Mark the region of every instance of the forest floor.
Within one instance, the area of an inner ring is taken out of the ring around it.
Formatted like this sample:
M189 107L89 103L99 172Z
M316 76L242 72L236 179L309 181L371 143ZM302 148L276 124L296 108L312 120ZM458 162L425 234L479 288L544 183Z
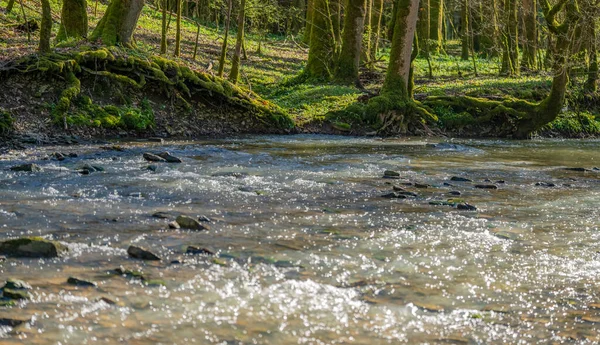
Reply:
M374 131L358 120L332 114L357 101L364 92L353 87L333 84L304 84L290 85L289 80L300 73L307 58L308 50L297 37L269 35L264 37L251 33L246 35L245 45L247 57L242 63L241 85L283 109L291 117L300 132L363 134ZM497 99L512 97L539 102L548 92L551 80L550 72L542 71L515 78L499 77L499 59L476 59L478 74L474 73L473 61L462 61L456 52L459 42L449 41L446 48L447 54L432 55L431 62L433 78L428 78L429 62L419 57L415 62L416 87L414 96L417 100L439 95L464 95ZM182 20L182 52L178 59L173 58L175 19L173 15L169 28L169 51L166 57L173 59L193 69L215 74L218 67L218 59L223 38L223 28L212 25L199 25L198 55L193 59L194 47L198 25L190 20ZM6 0L0 0L0 69L15 59L35 53L39 31L32 32L29 41L25 30L17 25L23 23L23 10L28 20L40 20L39 5L37 1L29 1L22 10L17 2L11 14L5 14ZM544 129L540 134L546 136L587 137L600 135L600 112L595 99L591 105L576 101L568 104L562 116ZM146 4L135 33L138 54L149 56L159 54L161 24L161 12ZM383 80L383 72L387 63L387 49L384 43L377 64L370 70L364 69L361 78L364 86L369 92L376 93ZM88 2L89 25L92 30L106 9L106 2ZM4 103L0 96L0 110L27 106L24 97L6 97ZM455 121L461 116L448 109L436 109L442 130L445 122ZM56 46L58 52L87 49L86 43L64 42ZM51 1L53 8L52 14L54 19L53 38L57 31L60 18L60 8L57 2ZM230 52L235 44L235 34L231 34L229 41ZM576 89L578 81L576 77L572 89ZM51 96L45 103L53 103ZM227 76L229 63L224 70ZM46 108L52 108L52 104L46 104ZM570 95L574 100L578 95Z

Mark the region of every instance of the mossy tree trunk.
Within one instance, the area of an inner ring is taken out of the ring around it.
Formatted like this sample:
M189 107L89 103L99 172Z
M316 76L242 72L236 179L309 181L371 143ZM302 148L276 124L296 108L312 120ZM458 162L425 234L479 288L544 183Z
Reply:
M177 7L176 28L176 32L175 45L174 55L175 57L179 57L181 53L181 22L182 14L183 0L178 0L176 1Z
M369 61L370 56L369 53L371 50L372 25L373 0L366 0L366 13L364 21L364 27L363 44L361 56L361 61L366 64L369 64L370 60Z
M41 0L42 14L42 18L40 28L40 38L39 43L38 50L40 54L46 54L50 52L50 40L51 36L52 24L51 8L49 0Z
M429 38L432 42L436 42L431 44L431 50L437 53L441 51L443 47L443 29L444 7L444 0L430 0L430 25Z
M90 37L91 41L101 40L104 45L111 46L119 44L126 46L132 46L134 42L133 35L135 29L144 4L144 0L112 0L105 13Z
M231 17L233 4L233 0L229 0L224 35L221 52L219 62L218 76L223 78L224 73L224 69L226 60L228 43L229 33L230 29Z
M597 31L598 33L597 25L595 22L596 16L591 17L590 30L590 35L588 39L588 57L589 59L588 74L585 86L585 89L589 92L594 93L598 91L599 65L598 60L598 45L597 41L598 37Z
M229 75L229 79L233 84L237 84L239 79L241 63L241 57L242 49L244 41L244 29L246 8L246 0L240 0L240 7L238 11L237 30L237 34L236 45L234 53L232 60L232 67Z
M371 16L371 32L369 56L369 61L373 64L377 59L377 53L379 49L379 44L381 33L382 24L384 8L384 0L373 0L373 6Z
M469 60L470 55L469 54L470 30L469 31L470 23L470 11L469 4L470 6L469 0L461 0L462 4L461 5L461 39L462 43L461 58L463 60Z
M428 47L427 40L429 40L430 34L430 0L420 0L419 15L417 25L417 34L418 40L419 52L423 57L427 54L426 50Z
M331 13L328 0L312 0L313 4L312 25L309 49L308 61L303 74L307 79L326 80L331 79L333 63L335 55L335 42L334 31L331 26Z
M502 35L503 54L501 74L511 76L515 76L519 75L519 46L518 11L517 0L504 0L505 24L505 29Z
M14 6L15 2L15 0L9 0L7 4L6 11L7 14L10 14Z
M166 54L167 50L167 16L168 0L162 0L162 11L161 32L161 46L160 50L161 54Z
M307 0L306 18L305 29L303 40L305 44L310 44L312 29L313 22L314 4L316 0Z
M338 52L342 44L341 38L342 30L341 14L342 12L342 3L341 5L342 0L327 0L329 3L329 9L330 27L332 28L336 49Z
M71 38L83 38L87 37L88 27L87 5L85 0L63 0L63 4L61 12L61 21L56 40L61 41Z
M410 98L408 88L411 68L413 43L415 35L417 19L418 19L419 0L399 0L397 3L394 31L390 53L390 59L384 83L381 92L382 95L392 95L407 102Z
M531 70L537 69L538 39L537 16L537 0L523 0L523 14L525 34L526 39L524 43L523 60L522 65L524 69Z
M342 38L342 47L340 55L338 59L334 77L336 81L347 84L354 84L360 87L359 74L359 67L363 42L363 35L365 27L366 5L366 0L347 0L345 9L343 37Z

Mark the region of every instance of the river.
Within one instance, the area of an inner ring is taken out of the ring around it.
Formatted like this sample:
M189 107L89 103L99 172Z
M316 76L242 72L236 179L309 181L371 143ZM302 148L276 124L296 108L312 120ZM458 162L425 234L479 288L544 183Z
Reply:
M115 150L100 149L98 144L37 148L0 156L0 240L33 235L60 241L69 247L69 253L54 259L8 258L0 264L0 287L7 278L22 279L31 285L31 299L10 307L0 307L0 318L25 318L30 322L17 327L0 326L0 344L21 344L473 344L600 343L600 170L600 141L556 140L509 141L461 140L438 144L440 140L406 139L373 139L301 135L244 137L232 139L158 143L118 142ZM180 215L209 218L210 231L170 230L167 224ZM155 171L149 170L142 153L167 151L183 160L181 164L155 163ZM146 248L163 259L151 262L128 258L127 249L131 244ZM9 171L14 165L33 162L43 167L43 172L29 173ZM97 283L97 287L83 287L66 284L71 276ZM105 169L85 176L75 171L86 163ZM215 254L184 255L187 245L208 249ZM113 273L118 267L142 273L146 279ZM55 151L77 154L62 161L47 159ZM452 207L464 203L477 207L476 212ZM398 172L399 179L382 178L386 170ZM395 188L407 198L385 198ZM453 175L472 181L451 181ZM164 218L152 217L157 212L164 212Z

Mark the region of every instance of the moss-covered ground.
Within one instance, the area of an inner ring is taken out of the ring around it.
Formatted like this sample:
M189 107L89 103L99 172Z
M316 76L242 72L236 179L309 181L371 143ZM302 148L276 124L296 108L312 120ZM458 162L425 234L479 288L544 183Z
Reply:
M367 121L356 116L347 116L339 111L356 101L366 93L353 87L333 84L290 84L290 80L301 72L307 58L307 48L301 44L301 38L279 35L270 35L264 40L250 31L245 41L248 58L242 62L241 84L282 109L292 117L297 125L304 126L323 122L328 123L337 131L348 133L362 133L374 131L379 124ZM449 41L445 48L446 54L432 55L431 62L433 78L429 79L429 62L420 56L415 62L415 73L416 79L415 98L420 101L430 96L458 96L463 95L499 100L515 98L536 102L540 100L548 93L551 79L550 71L542 71L513 78L499 76L500 62L498 58L476 58L477 76L474 72L473 61L462 61L459 56L460 41ZM212 24L200 25L199 48L196 59L192 59L198 23L190 20L182 20L182 55L176 61L191 68L216 73L220 48L223 36L223 27L216 27ZM571 91L569 103L561 117L544 129L542 134L573 136L600 135L600 95L582 101L577 91ZM35 52L39 31L33 32L29 43L25 32L17 30L15 24L23 22L18 4L10 15L0 11L0 62ZM145 5L135 36L139 54L149 55L158 54L160 47L161 13L150 5ZM362 70L362 83L369 92L376 93L381 86L389 48L384 45L379 54L379 60L372 70ZM441 128L460 129L470 124L472 117L459 110L447 107L433 109L438 116ZM89 1L88 7L90 34L106 9L106 3ZM128 109L124 108L117 111L108 109L119 119L93 119L93 125L127 126L122 118ZM40 16L37 0L26 3L25 13L29 19L39 20ZM59 44L57 49L86 49L87 42L65 41ZM169 58L172 59L175 23L174 15L169 28ZM59 20L60 6L58 1L51 0L55 20ZM570 90L578 90L584 81L576 78ZM233 48L235 37L233 33L228 44ZM5 8L7 0L0 0L0 8ZM58 24L53 26L53 38L58 31ZM224 70L227 76L229 64ZM75 122L82 119L72 118Z

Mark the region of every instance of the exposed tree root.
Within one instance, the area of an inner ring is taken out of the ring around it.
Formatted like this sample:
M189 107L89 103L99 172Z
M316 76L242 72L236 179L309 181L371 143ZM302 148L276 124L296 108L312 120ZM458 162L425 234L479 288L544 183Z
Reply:
M209 106L220 103L242 110L255 120L262 123L268 128L291 129L294 125L293 120L278 107L263 100L252 92L234 85L227 81L199 71L194 71L173 61L157 56L144 57L134 52L116 48L101 48L94 50L61 54L54 53L42 56L33 55L13 61L0 69L0 79L16 73L27 74L42 74L47 77L61 79L66 82L66 87L61 93L58 101L52 112L55 120L67 126L66 115L69 111L74 100L81 92L80 79L87 76L105 78L113 82L118 87L131 87L137 89L143 89L151 86L155 89L161 90L184 108L191 108L189 100L197 99Z

